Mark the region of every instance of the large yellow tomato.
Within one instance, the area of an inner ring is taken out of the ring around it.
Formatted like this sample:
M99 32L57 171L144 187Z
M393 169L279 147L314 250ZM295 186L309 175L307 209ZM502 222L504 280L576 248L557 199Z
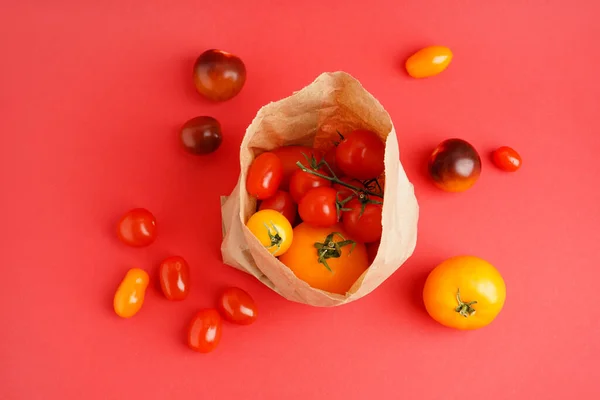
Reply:
M302 223L294 229L294 239L290 248L280 259L285 265L291 269L298 278L308 283L311 287L332 293L345 294L369 266L368 256L365 245L361 243L352 242L340 224L325 228L315 227L306 223Z
M251 216L246 225L250 231L254 234L264 247L268 250L275 256L279 256L285 253L289 248L293 240L293 232L291 224L282 214L274 210L266 209L257 212Z
M456 256L443 262L434 269L427 278L423 292L423 298L427 311L433 319L446 326L462 330L477 329L487 325L493 321L503 308L506 296L506 289L504 280L496 268L486 261L480 258L472 256Z

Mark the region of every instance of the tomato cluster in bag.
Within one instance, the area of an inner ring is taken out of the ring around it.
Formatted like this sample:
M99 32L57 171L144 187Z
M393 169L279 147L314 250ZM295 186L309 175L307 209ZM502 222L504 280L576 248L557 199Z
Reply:
M345 294L368 267L376 254L382 234L382 217L383 189L379 180L384 171L384 159L385 145L378 135L371 131L360 129L344 135L340 134L340 140L327 152L304 146L284 146L256 156L248 171L245 187L249 194L259 200L258 210L245 224L270 253L277 257L299 277L314 288L333 293Z

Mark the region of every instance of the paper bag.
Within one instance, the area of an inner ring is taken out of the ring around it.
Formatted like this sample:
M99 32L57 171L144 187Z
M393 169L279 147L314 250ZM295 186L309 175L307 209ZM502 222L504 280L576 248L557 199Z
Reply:
M238 183L230 196L222 198L223 240L221 250L224 263L253 275L266 285L287 299L309 305L325 307L341 305L358 299L368 294L394 273L414 251L417 236L418 206L413 186L409 181L400 162L397 137L390 117L382 106L356 79L344 72L323 73L311 84L291 96L262 107L246 131L240 150L241 172ZM383 233L378 253L373 263L357 281L346 295L334 294L315 289L296 277L293 272L265 249L245 226L246 221L256 210L256 201L247 194L245 184L248 169L254 158L262 152L286 145L305 145L325 149L338 139L337 131L346 133L359 128L370 130L379 134L385 141L384 199L382 217Z

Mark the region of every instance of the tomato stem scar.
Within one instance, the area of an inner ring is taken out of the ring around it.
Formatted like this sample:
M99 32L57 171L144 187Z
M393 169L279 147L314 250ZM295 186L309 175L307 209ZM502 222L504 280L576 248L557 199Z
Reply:
M472 306L472 305L477 304L477 301L473 301L469 302L466 303L461 300L460 294L460 290L458 287L456 297L458 304L458 305L454 310L460 314L462 316L466 318L473 315L477 312L476 311Z

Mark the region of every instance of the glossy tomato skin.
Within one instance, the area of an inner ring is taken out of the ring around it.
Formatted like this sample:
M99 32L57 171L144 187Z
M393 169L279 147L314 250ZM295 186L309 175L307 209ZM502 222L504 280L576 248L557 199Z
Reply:
M123 318L128 318L132 317L139 312L144 302L145 294L149 281L149 276L146 271L138 268L132 268L127 273L115 293L113 301L113 307L116 314Z
M355 130L346 136L338 145L336 149L336 163L338 168L347 176L361 180L373 179L378 177L384 172L384 162L385 144L374 132L366 130Z
M517 171L521 167L522 163L522 159L520 155L517 151L510 147L506 146L502 146L494 151L492 154L492 158L495 165L500 169L507 172L512 172Z
M290 223L294 223L297 213L297 206L292 197L289 193L281 190L278 190L274 195L264 200L260 203L259 210L269 209L277 211L283 214Z
M223 50L211 49L204 52L199 56L194 65L193 75L196 88L198 92L207 98L213 101L224 101L232 98L238 94L244 86L246 79L246 69L244 64L240 58Z
M286 191L289 189L290 181L291 178L294 173L299 170L296 162L301 162L305 167L309 166L306 155L309 159L314 156L319 162L321 155L318 150L308 147L291 145L293 146L284 146L273 150L272 152L278 156L282 164L283 174L282 179L280 184L280 188Z
M407 72L412 78L424 78L437 75L446 69L452 60L453 54L449 48L444 46L429 46L418 51L409 57L406 62L405 65Z
M446 260L433 269L427 279L423 291L423 299L427 311L434 320L445 326L462 330L469 330L481 328L491 323L497 316L503 308L506 297L506 288L504 280L496 268L488 262L480 258L472 256L457 256Z
M188 264L182 257L174 256L166 259L162 262L159 268L159 278L162 291L165 296L168 300L177 301L183 300L188 296L190 288L190 273Z
M336 231L347 239L351 238L339 223L329 228L314 227L304 222L294 228L294 240L290 248L280 259L298 278L304 281L314 288L323 290L327 292L340 294L344 295L369 266L368 258L365 245L359 242L353 250L351 245L342 246L340 257L326 259L331 271L319 262L319 254L314 244L318 242L323 243L328 235ZM343 239L336 234L334 238L337 243Z
M252 163L248 171L246 184L246 188L249 194L260 200L268 198L274 195L278 189L283 175L282 163L276 155L270 152L265 152L256 157Z
M300 201L298 208L299 214L301 218L304 222L317 227L328 227L337 223L338 219L336 203L336 190L330 187L320 187L309 190Z
M218 345L220 341L222 333L222 320L217 310L213 309L203 309L196 314L190 323L188 330L187 338L188 346L195 351L202 353L208 353L214 350Z
M448 192L460 192L465 191L473 186L478 179L481 173L481 160L479 155L475 148L469 143L461 139L446 139L436 147L429 159L428 168L429 174L436 186L441 189Z
M196 155L203 155L211 153L217 150L221 144L222 140L221 125L215 118L208 116L201 116L193 118L185 123L180 132L180 139L185 149L190 153Z
M358 199L353 199L343 207L351 210L343 212L342 220L345 230L357 240L364 243L368 243L375 242L381 239L382 233L382 205L369 203L364 205L364 210L361 216L362 202Z
M266 209L257 212L250 217L246 225L250 231L259 241L273 256L277 257L285 253L291 245L293 241L293 230L290 221L285 218L280 212L274 210Z
M304 195L311 189L319 187L331 187L331 181L300 170L297 170L292 176L290 182L290 193L294 201L298 204ZM319 168L318 172L324 175L328 175L325 170Z
M257 319L258 311L256 304L252 297L245 291L236 287L231 287L224 290L221 294L218 301L218 308L223 317L230 322L242 325L248 325L253 323Z
M121 242L133 247L142 247L150 245L156 238L156 220L153 214L145 208L136 208L127 212L119 221L117 231L117 235Z

